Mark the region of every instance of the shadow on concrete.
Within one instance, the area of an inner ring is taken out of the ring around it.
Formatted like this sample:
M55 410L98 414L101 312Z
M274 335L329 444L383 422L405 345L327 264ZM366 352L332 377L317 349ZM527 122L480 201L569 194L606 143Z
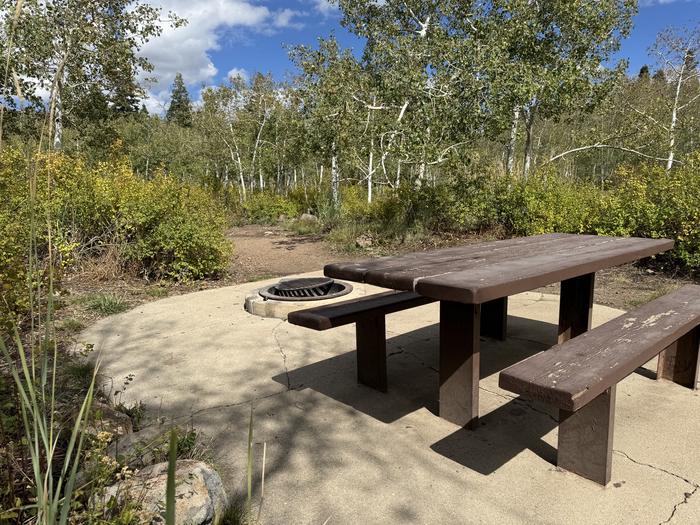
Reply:
M547 462L556 465L556 449L541 438L558 425L556 418L544 409L540 409L519 396L480 418L480 427L475 431L461 429L431 445L431 449L441 455L459 464L485 475L491 474L523 451L528 449Z
M356 383L356 351L348 352L272 377L275 381L298 390L309 388L383 422L391 423L420 408L426 408L434 414L438 414L438 323L393 337L389 337L387 345L388 393L382 393ZM489 376L515 363L547 348L556 337L556 326L541 321L509 316L509 336L505 342L486 338L481 339L481 378Z

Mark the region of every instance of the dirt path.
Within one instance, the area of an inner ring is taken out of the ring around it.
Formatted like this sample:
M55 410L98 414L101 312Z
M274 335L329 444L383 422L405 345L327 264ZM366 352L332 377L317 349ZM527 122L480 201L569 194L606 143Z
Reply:
M228 235L234 244L234 253L230 269L230 279L237 283L258 280L270 277L321 270L325 264L342 260L349 260L353 257L335 250L319 236L303 236L288 232L279 228L254 225L232 228Z

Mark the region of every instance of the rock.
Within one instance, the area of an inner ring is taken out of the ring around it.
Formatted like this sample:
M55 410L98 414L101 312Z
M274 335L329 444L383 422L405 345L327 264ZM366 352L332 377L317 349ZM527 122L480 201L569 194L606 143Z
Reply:
M361 248L368 248L372 246L373 242L372 238L368 235L362 235L356 239L356 245Z
M101 432L107 432L115 436L123 436L132 433L133 429L133 425L130 417L126 414L105 403L95 400L92 402L92 415L86 428L86 432L96 437Z
M304 213L300 216L299 221L301 222L316 223L320 220L316 216L309 213Z
M217 518L223 514L227 504L227 497L220 477L217 472L203 462L192 460L178 460L176 465L175 512L175 523L179 525L206 525L216 523ZM164 523L168 462L163 462L142 469L128 479L106 488L103 498L106 504L112 497L119 501L127 499L140 502L142 510L153 516L150 523Z

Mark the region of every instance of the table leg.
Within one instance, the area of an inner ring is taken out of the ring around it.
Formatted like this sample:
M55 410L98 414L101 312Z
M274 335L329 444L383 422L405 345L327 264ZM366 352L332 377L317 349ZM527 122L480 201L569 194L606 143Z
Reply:
M612 386L582 408L575 412L559 410L559 418L557 466L603 485L607 485L610 480L611 474L614 426L616 386Z
M558 339L558 343L562 343L587 331L591 328L595 273L591 273L560 282L561 284Z
M507 311L508 297L504 297L481 304L481 334L485 336L490 337L503 341L506 339L507 327Z
M698 376L700 371L699 355L700 341L700 327L697 327L668 347L659 354L657 369L657 379L665 379L673 381L681 385L686 386L694 390L697 389Z
M357 368L358 382L382 392L387 392L386 344L385 316L381 315L373 318L358 320L356 324Z
M479 345L481 306L447 301L440 301L440 308L439 407L439 416L457 425L474 429L478 426L479 372L480 358Z

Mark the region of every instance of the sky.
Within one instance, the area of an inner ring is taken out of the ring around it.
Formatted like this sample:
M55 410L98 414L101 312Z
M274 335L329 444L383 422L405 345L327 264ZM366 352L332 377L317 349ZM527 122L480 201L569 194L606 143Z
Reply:
M248 78L256 72L271 73L277 80L284 80L294 70L285 47L301 44L314 45L318 37L334 33L342 45L360 51L363 44L339 25L339 10L328 0L158 0L164 12L172 11L189 21L186 26L174 29L164 24L163 34L145 45L141 52L156 66L154 72L148 75L156 80L147 86L149 98L145 101L150 112L162 113L168 104L172 82L176 73L181 72L193 101L199 100L202 87L219 84L232 74ZM654 61L648 57L648 49L659 32L667 27L693 27L700 23L700 0L640 0L631 35L624 41L616 59L629 59L629 72L634 75L644 63L653 67Z

